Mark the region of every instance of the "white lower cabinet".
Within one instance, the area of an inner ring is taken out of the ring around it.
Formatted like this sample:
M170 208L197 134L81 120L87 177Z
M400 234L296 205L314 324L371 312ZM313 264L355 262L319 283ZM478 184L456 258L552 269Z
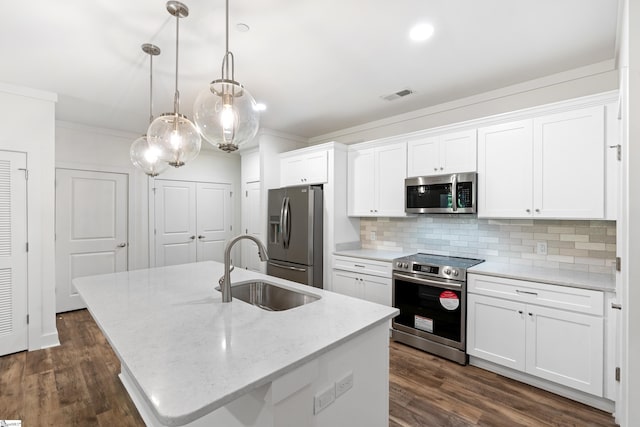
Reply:
M383 261L367 260L356 258L340 256L334 257L334 267L332 275L332 290L338 293L354 297L389 306L392 306L391 273L391 263Z
M604 335L603 296L602 292L524 281L485 276L469 275L467 330L467 353L472 356L600 397L603 397L604 373Z
M333 288L335 292L363 299L385 305L391 306L391 279L387 278L338 270L334 270L333 275Z

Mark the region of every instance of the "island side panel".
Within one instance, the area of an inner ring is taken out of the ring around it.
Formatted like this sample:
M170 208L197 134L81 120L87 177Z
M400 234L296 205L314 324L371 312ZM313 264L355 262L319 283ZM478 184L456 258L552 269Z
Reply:
M352 426L387 427L389 418L389 350L388 323L384 322L327 353L310 363L317 363L317 376L304 387L274 405L274 425L281 427L295 427L304 426L315 427ZM331 390L335 393L341 381L352 374L352 387L336 397L334 401L318 412L314 413L315 397ZM273 386L278 387L278 380L274 380Z

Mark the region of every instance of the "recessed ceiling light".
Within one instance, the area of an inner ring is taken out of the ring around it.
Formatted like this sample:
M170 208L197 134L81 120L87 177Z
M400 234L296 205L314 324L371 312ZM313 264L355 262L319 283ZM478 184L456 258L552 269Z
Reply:
M266 109L266 105L263 103L256 103L255 108L256 111L265 111Z
M429 39L433 35L434 31L434 27L429 24L418 24L413 27L410 31L409 35L411 40L416 41L423 41Z
M247 32L251 29L250 28L247 24L243 23L239 23L235 25L237 26L236 27L239 32Z

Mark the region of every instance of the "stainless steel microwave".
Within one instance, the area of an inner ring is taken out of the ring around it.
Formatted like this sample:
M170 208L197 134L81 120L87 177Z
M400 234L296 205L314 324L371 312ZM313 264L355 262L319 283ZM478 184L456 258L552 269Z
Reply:
M450 213L477 213L477 173L473 172L411 178L405 179L405 213Z

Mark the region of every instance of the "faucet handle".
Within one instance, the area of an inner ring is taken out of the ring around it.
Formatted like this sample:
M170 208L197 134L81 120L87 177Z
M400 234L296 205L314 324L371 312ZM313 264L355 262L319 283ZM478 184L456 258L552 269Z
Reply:
M224 273L219 279L218 281L219 285L221 288L221 290L223 285L224 279ZM231 273L235 268L234 264L233 266L232 264L230 267L229 273Z

